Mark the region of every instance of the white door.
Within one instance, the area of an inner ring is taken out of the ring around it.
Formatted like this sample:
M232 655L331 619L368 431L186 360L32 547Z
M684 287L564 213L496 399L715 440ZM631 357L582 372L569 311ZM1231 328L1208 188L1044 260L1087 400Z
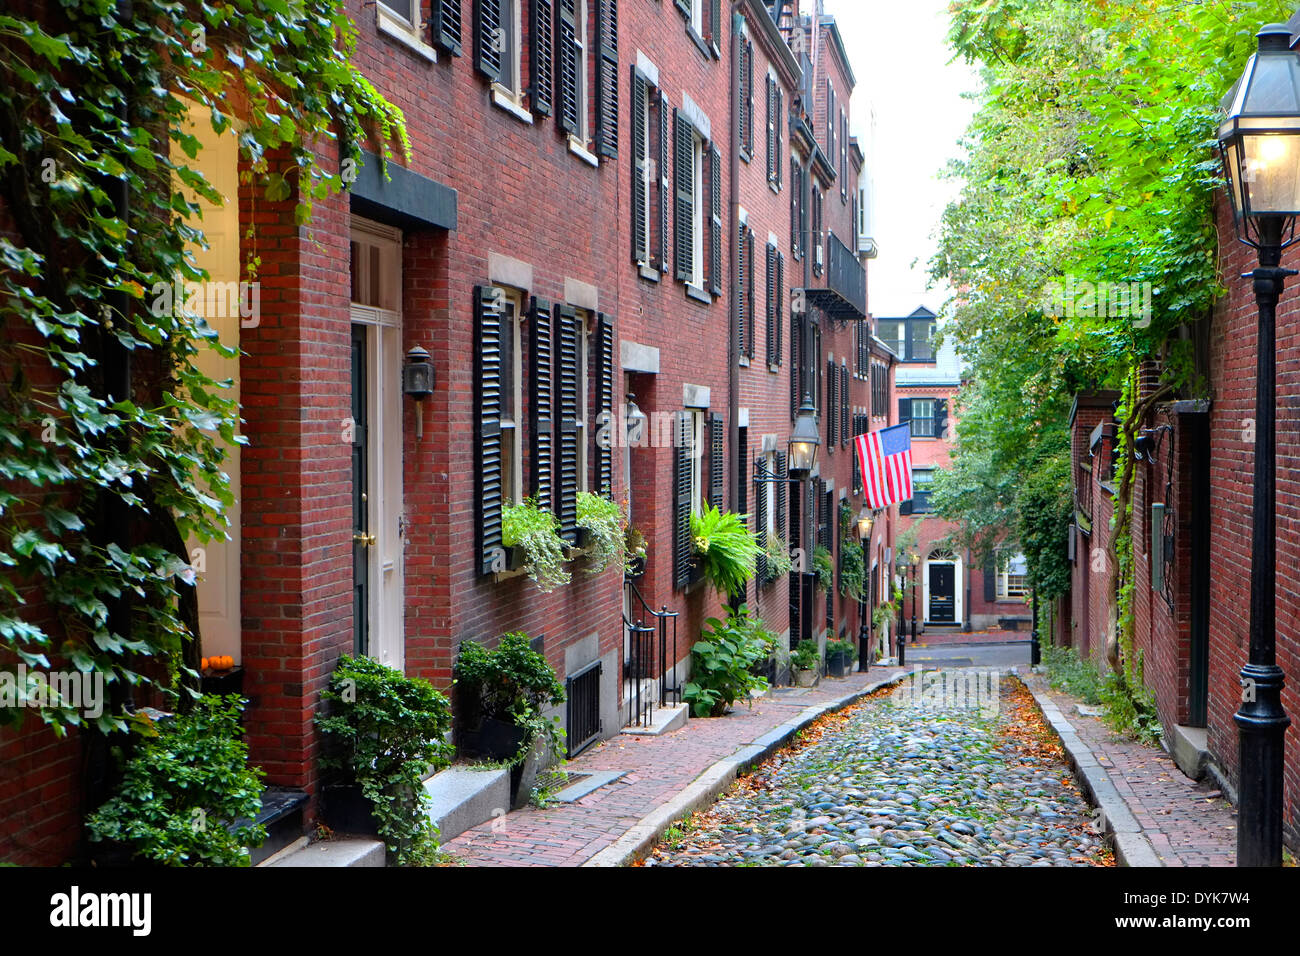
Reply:
M188 200L199 203L203 218L195 224L202 229L210 248L189 247L198 266L209 272L208 287L182 288L188 305L216 329L224 346L239 348L241 322L256 323L256 312L242 317L241 308L259 300L237 292L234 299L227 293L241 278L239 243L238 188L238 144L233 128L220 136L212 130L209 117L196 108L191 111L189 130L202 144L196 160L189 160L174 142L171 147L173 162L189 162L201 169L208 182L226 199L218 208L184 187L177 186ZM240 446L220 443L226 452L225 467L235 501L226 511L228 540L188 542L191 563L197 574L202 656L230 655L238 665L241 661L240 556L241 532L240 481ZM222 396L239 401L239 357L223 357L204 347L194 359L199 370L218 382L230 380L231 386Z
M365 654L399 670L404 670L404 626L403 509L401 371L404 357L401 346L401 231L355 217L351 223L352 300L350 317L354 328L364 329L364 396L354 396L354 406L366 410L364 487L355 490L365 510L364 542L346 541L347 548L364 547L364 587L358 591L364 604Z

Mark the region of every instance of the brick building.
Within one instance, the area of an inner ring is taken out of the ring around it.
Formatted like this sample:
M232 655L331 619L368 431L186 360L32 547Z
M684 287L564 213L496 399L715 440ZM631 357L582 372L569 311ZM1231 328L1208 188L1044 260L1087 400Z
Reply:
M292 200L271 204L238 181L244 163L231 137L218 137L196 116L205 171L229 201L204 221L212 247L202 260L214 279L238 276L256 220L262 309L257 323L225 322L218 331L243 354L211 369L236 381L248 445L230 450L229 470L237 497L229 542L206 546L199 594L203 655L230 654L249 707L245 719L252 756L272 786L313 798L319 778L318 698L340 654L365 654L449 689L459 644L524 631L600 720L563 715L572 751L617 732L629 718L630 671L676 684L705 618L720 612L719 598L692 573L688 514L705 502L751 514L755 529L801 541L815 533L837 550L835 510L843 500L857 513L850 437L861 416L887 420L875 390L888 389L893 357L862 334L867 284L857 229L862 155L849 133L853 72L833 20L795 4L506 0L346 2L360 35L354 65L406 114L413 155L383 177L371 152L347 194L316 202L311 233L295 224ZM55 741L32 719L0 739L0 860L54 863L77 853L82 789L80 740ZM513 567L501 540L502 505L534 496L560 518L563 537L576 548L575 499L585 489L625 502L649 546L645 574L631 586L615 571L589 575L575 549L571 584L545 594ZM812 600L807 575L751 582L749 604L792 645L801 634L856 636L862 614L837 596ZM781 475L797 390L813 388L824 428L819 474L808 484L755 482L763 474ZM627 624L665 608L677 614L677 648L634 650ZM424 400L403 394L402 368L414 348L428 351L436 386ZM870 550L879 593L885 595L891 522L879 522ZM631 403L648 416L648 435L625 440Z

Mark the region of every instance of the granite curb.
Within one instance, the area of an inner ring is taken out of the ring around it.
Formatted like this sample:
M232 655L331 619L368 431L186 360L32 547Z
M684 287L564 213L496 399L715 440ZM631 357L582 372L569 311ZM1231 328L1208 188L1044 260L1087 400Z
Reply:
M1053 700L1036 690L1016 674L1017 678L1033 697L1041 712L1060 740L1076 777L1093 805L1099 808L1103 833L1111 840L1118 864L1130 867L1165 867L1127 804L1120 795L1108 773Z

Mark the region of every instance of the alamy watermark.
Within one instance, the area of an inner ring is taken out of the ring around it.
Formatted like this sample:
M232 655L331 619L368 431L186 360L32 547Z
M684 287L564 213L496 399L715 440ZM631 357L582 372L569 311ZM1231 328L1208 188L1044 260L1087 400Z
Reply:
M998 713L1000 708L1000 671L969 668L925 672L919 667L915 667L912 674L903 680L890 697L897 705L922 710L956 710L979 711L982 716L991 717Z
M0 710L22 707L37 709L65 707L80 710L87 719L94 720L103 715L105 702L104 677L102 672L85 673L78 671L51 671L29 670L25 664L19 664L15 673L0 670Z
M1052 281L1044 287L1042 308L1045 314L1057 318L1130 318L1135 328L1145 328L1150 325L1153 314L1153 298L1159 291L1149 282L1120 282L1079 280L1074 275L1066 275L1063 281Z
M239 318L241 328L256 328L260 323L260 282L236 281L217 281L185 282L177 278L172 282L158 281L151 288L152 301L149 309L154 316L172 315L178 307L207 320Z

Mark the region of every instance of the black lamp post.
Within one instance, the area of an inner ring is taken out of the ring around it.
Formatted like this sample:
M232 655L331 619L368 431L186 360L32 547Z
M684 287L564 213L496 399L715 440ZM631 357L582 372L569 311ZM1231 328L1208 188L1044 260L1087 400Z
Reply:
M1249 662L1241 669L1242 703L1234 718L1239 728L1239 802L1237 828L1237 866L1282 866L1284 736L1290 721L1280 703L1285 674L1276 664L1275 606L1276 598L1275 517L1276 492L1275 381L1275 310L1286 278L1297 273L1280 267L1282 250L1296 241L1295 224L1300 208L1300 58L1290 50L1290 30L1283 24L1268 24L1258 32L1258 51L1248 62L1218 136L1239 240L1257 249L1259 266L1250 275L1258 305L1255 463L1254 470Z
M859 635L859 670L863 672L869 670L870 662L871 623L868 612L871 601L859 601L860 628ZM866 570L870 565L870 545L872 529L874 524L874 514L864 506L857 520L857 526L863 554L864 566L864 574L868 586L871 579L870 575Z
M1031 656L1031 666L1035 666L1039 664L1041 660L1041 649L1039 631L1038 597L1035 589L1032 595Z
M916 580L918 567L920 562L920 558L919 554L914 553L911 558L912 592L911 639L911 643L916 644L917 628L917 623L916 619L917 611L916 602L917 596L916 592L917 584Z

